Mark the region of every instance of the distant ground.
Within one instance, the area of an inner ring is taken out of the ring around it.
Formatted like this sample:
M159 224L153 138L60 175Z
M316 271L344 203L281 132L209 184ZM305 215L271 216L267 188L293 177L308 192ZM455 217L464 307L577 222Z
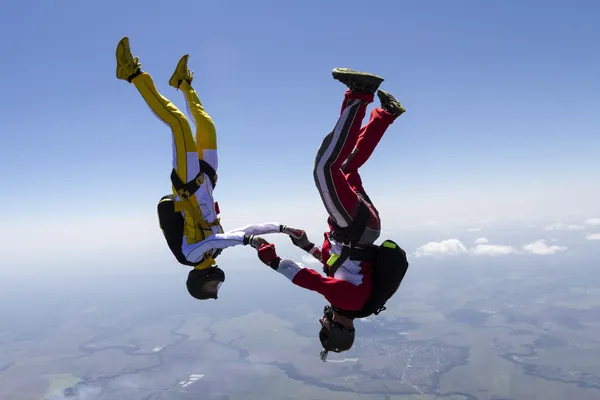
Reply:
M179 277L149 277L133 286L132 281L106 282L90 286L79 285L56 293L45 293L46 301L29 303L16 292L4 292L0 333L0 398L14 400L105 400L263 399L493 400L548 400L559 399L598 400L600 394L600 285L584 276L541 274L538 269L525 273L470 274L466 266L464 280L410 278L404 283L402 292L380 316L358 321L355 349L342 355L332 354L328 363L319 361L318 315L324 304L316 295L289 287L289 282L270 276L258 286L249 286L250 273L228 282L229 287L218 301L202 304L187 298ZM238 297L246 289L246 298Z

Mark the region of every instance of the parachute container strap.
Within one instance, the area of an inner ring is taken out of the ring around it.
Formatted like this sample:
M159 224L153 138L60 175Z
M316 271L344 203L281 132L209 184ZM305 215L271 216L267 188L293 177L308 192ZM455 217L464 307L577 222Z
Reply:
M365 246L357 247L350 249L350 253L349 258L356 261L373 261L376 259L378 252L378 246L373 244Z
M196 193L203 181L202 172L199 173L192 181L185 183L181 180L177 173L176 169L173 169L170 177L173 185L177 193L182 200L186 200Z
M351 224L347 227L339 229L337 234L334 234L334 239L338 238L342 240L343 244L341 253L328 268L328 276L333 276L337 270L350 256L354 252L359 241L367 226L370 214L370 210L366 203L361 200L356 215Z
M210 180L214 190L214 187L215 189L217 183L218 177L214 168L207 162L205 160L199 159L200 173L206 173Z
M172 170L170 178L173 185L176 191L182 199L187 199L195 194L204 180L203 174L206 174L209 178L214 189L217 182L217 175L215 169L210 164L203 160L199 159L199 164L200 170L194 179L187 183L182 181L174 168Z
M348 258L350 254L351 249L348 245L344 244L342 248L341 254L334 258L334 262L331 264L328 263L327 275L331 277L332 277L336 274L335 273L339 268Z

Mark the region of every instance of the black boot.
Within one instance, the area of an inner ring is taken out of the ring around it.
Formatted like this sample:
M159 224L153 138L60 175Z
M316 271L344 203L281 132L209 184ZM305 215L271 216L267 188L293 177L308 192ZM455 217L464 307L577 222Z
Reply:
M397 117L404 113L406 111L399 101L395 97L388 93L380 89L377 93L381 103L381 108L387 111L393 115Z
M332 72L333 78L346 85L351 91L358 93L374 94L384 80L383 78L373 74L361 72L346 68L335 68Z

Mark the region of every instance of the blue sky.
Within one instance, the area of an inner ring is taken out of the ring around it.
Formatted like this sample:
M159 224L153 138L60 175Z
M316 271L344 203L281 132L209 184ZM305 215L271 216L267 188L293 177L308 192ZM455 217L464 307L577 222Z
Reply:
M598 23L600 4L592 1L416 2L397 1L369 5L365 2L277 1L227 2L179 1L176 7L154 0L143 2L8 1L0 15L1 83L0 158L4 195L1 201L2 238L13 238L4 250L30 252L42 241L48 249L61 249L39 256L55 257L73 247L134 258L148 246L169 261L156 221L155 202L170 189L170 132L151 113L133 86L115 78L115 47L121 36L129 36L132 48L163 94L183 108L183 95L166 84L180 56L189 52L197 90L218 128L221 182L217 192L225 228L267 220L308 225L318 233L324 228L324 214L310 175L315 151L336 120L344 87L331 78L331 68L342 66L374 72L387 78L382 87L397 96L408 110L391 128L362 174L368 190L381 209L388 230L447 217L482 219L540 215L561 220L567 213L580 212L579 223L596 216L600 203L600 143Z

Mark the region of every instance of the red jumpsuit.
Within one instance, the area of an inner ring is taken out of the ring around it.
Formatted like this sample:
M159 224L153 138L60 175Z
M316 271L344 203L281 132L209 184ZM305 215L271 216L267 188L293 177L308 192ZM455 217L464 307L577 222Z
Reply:
M380 234L381 224L377 211L366 194L358 170L369 158L389 126L397 117L381 108L372 109L369 122L361 128L367 107L374 99L374 94L355 93L348 90L345 94L340 116L332 132L325 137L317 153L313 172L315 183L328 214L329 231L324 233L324 241L321 249L322 255L321 260L325 265L331 254L340 254L342 243L332 238L335 227L343 228L348 227L356 216L361 199L369 206L370 214L366 228L358 244L373 244ZM360 310L370 295L371 287L371 262L361 262L348 259L338 268L333 277L327 277L314 270L307 268L288 259L282 259L277 270L298 286L320 293L335 307L345 310Z

